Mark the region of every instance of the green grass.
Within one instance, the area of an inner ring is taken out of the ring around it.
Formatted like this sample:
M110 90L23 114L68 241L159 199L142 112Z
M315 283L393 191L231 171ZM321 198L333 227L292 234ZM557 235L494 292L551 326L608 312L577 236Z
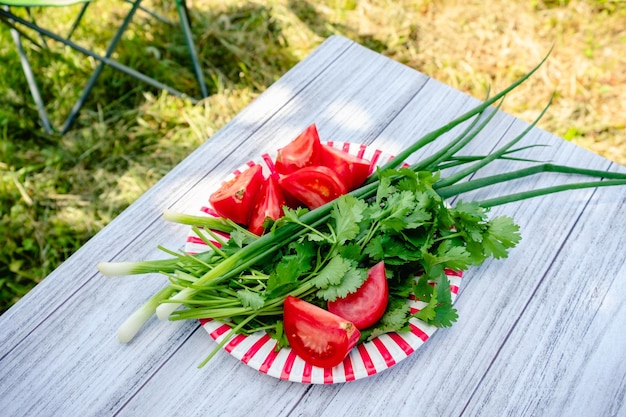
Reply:
M493 0L471 4L459 1L325 0L320 2L287 0L229 1L195 0L192 4L193 30L211 96L197 104L161 92L109 68L102 73L73 129L64 136L43 134L8 28L0 24L0 233L6 241L0 250L0 312L8 308L178 163L330 35L340 34L480 98L489 86L505 86L555 44L555 51L544 70L504 109L526 120L532 120L554 89L558 97L542 127L624 164L626 160L626 140L624 136L626 43L624 3L607 1L531 2L520 1L500 2ZM176 28L139 13L115 53L118 60L174 87L193 94L198 92L181 32ZM53 123L61 125L96 63L51 41L48 49L39 49L24 41ZM102 54L127 5L116 0L94 2L73 39ZM37 12L38 23L63 32L69 28L77 6ZM177 18L171 1L145 2L171 18Z

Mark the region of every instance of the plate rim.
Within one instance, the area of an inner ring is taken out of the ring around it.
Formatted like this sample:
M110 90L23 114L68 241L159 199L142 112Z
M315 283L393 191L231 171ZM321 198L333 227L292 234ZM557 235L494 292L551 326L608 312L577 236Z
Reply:
M389 369L410 356L430 338L438 328L414 317L409 320L410 331L402 332L392 332L379 335L372 340L360 343L351 350L342 363L332 368L324 368L312 366L296 355L290 347L282 347L279 351L275 350L277 342L265 332L261 331L248 335L235 335L220 348L246 365L262 373L281 380L309 384L333 384L349 382L369 377ZM370 173L383 161L394 158L383 151L370 145L349 142L325 141L324 144L340 149L370 161ZM226 322L212 319L201 319L200 324L214 341L219 344L224 340L231 328ZM229 180L250 166L261 164L266 175L272 172L274 155L270 153L264 153L257 159L250 160L238 167L217 186ZM462 271L445 270L451 285L452 304L456 299L463 276ZM199 249L208 247L190 230L183 250L188 253L197 253ZM215 215L208 202L208 197L213 191L209 189L204 200L205 204L200 207L200 213L209 216ZM411 297L407 301L414 312L422 308L427 304Z

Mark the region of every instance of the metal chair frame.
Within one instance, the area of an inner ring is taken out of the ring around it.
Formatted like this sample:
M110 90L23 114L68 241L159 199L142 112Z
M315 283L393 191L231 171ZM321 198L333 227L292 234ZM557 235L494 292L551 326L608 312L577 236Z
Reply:
M49 134L57 130L51 124L32 69L24 50L22 37L41 47L38 42L24 32L22 26L37 32L45 48L47 38L57 41L99 61L98 65L90 76L80 96L74 105L59 131L63 135L70 129L104 68L107 65L157 88L178 96L191 97L146 75L112 59L111 56L131 21L137 10L142 10L162 21L173 24L173 22L140 5L142 0L124 0L132 5L130 10L119 27L103 55L98 54L85 48L70 40L73 33L78 26L85 12L91 1L84 2L69 32L65 37L37 25L30 12L30 8L25 6L29 16L30 20L22 18L11 11L11 7L17 7L6 5L0 7L0 19L10 27L11 34L19 55L22 68L34 101L38 110L43 129ZM185 0L176 0L177 11L180 19L180 23L191 58L194 71L203 98L208 96L208 91L206 86L193 39L188 10Z

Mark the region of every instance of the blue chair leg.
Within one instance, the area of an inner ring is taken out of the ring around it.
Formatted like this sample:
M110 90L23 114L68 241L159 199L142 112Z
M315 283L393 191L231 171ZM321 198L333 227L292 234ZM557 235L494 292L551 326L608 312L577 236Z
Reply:
M170 87L133 69L118 62L110 58L95 53L46 29L36 26L30 22L19 17L11 14L0 8L0 18L12 20L41 34L65 45L87 56L89 56L126 74L136 78L158 89L166 91L177 96L188 97L192 100L188 95Z
M12 28L14 38L19 51L27 81L40 115L44 130L49 133L53 131L34 78L33 72L23 51L18 30L14 29L13 23L18 23L35 31L39 34L57 41L99 61L99 65L95 69L78 99L72 108L60 131L62 135L69 130L106 64L122 72L138 79L148 84L177 96L187 97L193 101L197 101L188 95L166 85L110 58L118 43L137 10L144 9L140 6L141 0L126 0L133 5L103 56L94 53L69 40L10 13L8 7L0 8L0 18L8 22ZM195 48L190 27L188 11L184 0L176 0L181 24L191 56L194 69L203 97L208 97L208 91L203 76ZM85 7L83 7L77 21L82 17Z
M88 6L92 3L89 2L85 2L82 7L80 11L68 33L66 37L69 40L80 23L86 11Z
M208 91L204 79L200 63L197 54L190 25L188 8L187 8L185 0L176 0L176 4L180 20L181 25L190 54L194 71L200 87L202 96L204 98L208 97Z
M53 129L48 116L37 84L31 67L22 45L20 34L16 29L11 28L10 31L20 57L20 61L32 96L37 108L44 131L49 134L53 133Z
M78 115L84 103L91 92L99 76L105 67L105 62L100 62L92 74L83 90L81 95L71 110L61 130L61 134L64 134L68 131ZM105 53L105 58L110 58L123 34L127 28L139 6L140 6L141 0L136 0L109 45Z

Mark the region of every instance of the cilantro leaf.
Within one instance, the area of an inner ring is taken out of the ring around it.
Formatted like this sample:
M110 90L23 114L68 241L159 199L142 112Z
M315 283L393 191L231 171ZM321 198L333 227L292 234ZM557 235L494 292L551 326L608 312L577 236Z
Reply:
M480 206L477 202L464 202L461 199L451 211L454 216L471 223L478 223L486 219L486 212L484 208Z
M273 330L269 330L267 331L269 335L272 339L276 340L277 344L276 343L275 351L279 351L283 347L289 346L289 343L285 333L284 332L284 324L282 320L277 320Z
M338 199L337 199L331 214L335 224L335 230L337 242L341 245L350 240L354 239L359 234L360 228L359 223L363 218L363 214L367 206L367 204L362 200L350 195L346 195Z
M243 307L249 307L255 310L261 309L263 306L265 301L264 297L260 294L252 291L248 289L242 289L237 291L237 295L238 299L242 302Z
M385 259L385 245L384 247L385 241L389 238L379 235L371 239L365 248L364 247L363 253L368 256L375 261L379 261Z
M278 296L290 291L298 285L298 279L302 274L307 272L310 268L309 264L303 261L306 257L296 255L283 257L280 262L276 265L275 270L271 272L267 281L266 295L271 296Z
M272 231L277 228L282 226L287 223L291 223L302 224L300 220L300 216L301 216L310 210L300 207L296 209L292 209L284 205L283 210L284 215L274 222L272 226Z
M431 285L429 283L428 275L424 274L417 279L416 280L413 286L413 292L416 298L421 301L428 302L431 300L435 288Z
M492 219L488 228L486 234L483 238L483 246L487 256L492 256L497 259L505 258L509 255L507 249L514 247L521 240L521 236L519 232L519 226L515 224L512 218L505 216L500 216Z
M435 254L429 253L424 253L424 259L430 267L440 264L442 264L453 270L459 270L466 269L472 262L472 256L463 245L455 245L453 241L449 240L444 240L437 248Z
M443 270L440 274L436 284L439 290L437 296L438 300L437 300L439 304L452 304L451 294L450 287L450 282L447 276Z
M416 205L410 214L404 218L405 228L408 229L414 229L418 227L422 226L426 223L432 218L430 213L422 209Z
M339 252L342 257L346 259L352 260L358 262L360 261L362 257L361 248L358 244L354 243L349 243L344 245L339 248Z
M458 314L456 310L451 303L442 303L437 305L435 309L435 318L432 324L438 327L450 327L458 318Z
M484 208L480 207L478 203L472 202L468 203L460 201L451 211L451 215L453 216L456 229L464 232L469 240L475 242L482 242L483 237L483 233L485 229L486 212Z
M457 320L458 314L452 304L451 298L450 283L443 269L435 271L439 276L435 279L435 285L431 285L429 280L424 276L420 277L420 282L415 287L422 292L420 299L428 304L419 311L414 314L415 317L429 324L439 327L449 327ZM430 293L430 297L428 299L428 293Z
M421 310L414 314L415 317L427 323L432 324L436 316L435 309L437 305L437 291L436 287L433 287L433 292L431 297L426 306L421 309Z
M407 331L409 327L410 310L410 306L406 299L392 299L389 304L385 313L378 323L370 329L363 331L361 338L363 340L371 340L383 334L393 332L400 332Z
M286 257L290 256L295 258L298 265L298 269L303 273L310 271L313 267L314 259L317 255L316 245L314 243L306 242L292 242L289 247L290 252L296 252L292 255L287 255Z
M364 282L367 278L367 270L362 268L351 267L341 278L340 282L332 284L317 291L316 295L326 301L333 301L339 298L344 298L349 294L354 292L361 287Z
M335 285L339 284L346 273L351 267L351 262L339 256L335 256L327 263L311 281L314 286L319 289L324 289L331 285Z

